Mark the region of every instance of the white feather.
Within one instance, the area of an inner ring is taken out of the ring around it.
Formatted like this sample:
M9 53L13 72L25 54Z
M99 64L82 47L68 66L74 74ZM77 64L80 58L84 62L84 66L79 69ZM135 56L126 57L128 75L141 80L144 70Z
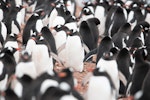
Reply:
M3 12L1 8L0 10L0 21L4 20L3 19Z
M66 43L66 50L65 48L66 52L66 56L65 65L67 67L72 67L75 71L79 71L82 72L83 70L83 66L84 52L84 48L82 46L81 41L79 36L68 36Z
M58 87L58 85L59 85L57 81L49 79L45 80L41 85L40 91L43 95L49 87Z
M1 23L1 33L4 40L6 40L7 34L7 29L4 23L2 21Z
M109 80L105 77L103 76L92 76L89 81L89 84L87 92L87 99L85 100L94 100L92 99L97 100L114 100L115 98L114 99L112 95L113 95L111 92L111 88Z
M18 28L15 24L14 21L12 21L11 26L11 33L19 34L19 32L20 32Z
M17 64L16 69L15 75L18 77L22 77L23 75L27 75L34 79L37 77L37 74L34 62L30 61L32 62L21 62Z
M97 64L97 68L100 68L100 71L106 71L110 76L114 84L117 91L118 92L119 92L119 88L120 86L119 83L120 85L119 81L118 70L118 68L116 60L112 60L108 61L103 59L100 59Z
M78 100L78 99L71 95L65 95L61 97L60 100Z
M40 33L42 28L43 28L44 25L43 24L42 20L40 18L38 21L37 19L36 26L36 30Z

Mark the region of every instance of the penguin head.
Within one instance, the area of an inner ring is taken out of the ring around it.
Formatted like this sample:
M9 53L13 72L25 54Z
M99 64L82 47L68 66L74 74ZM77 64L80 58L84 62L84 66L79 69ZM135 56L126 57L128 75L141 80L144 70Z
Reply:
M93 15L92 11L87 7L84 7L82 10L81 14L84 15Z
M139 59L146 60L148 56L148 52L146 48L147 47L142 47L138 48L133 54L133 58L134 56L136 61L137 58L139 61Z
M32 56L31 52L27 50L23 50L21 53L21 61L26 62L31 60L31 56Z
M46 14L45 13L44 9L40 9L36 10L33 14L35 16L42 17Z
M70 68L66 68L64 69L60 72L58 73L58 77L63 78L72 77L72 71L74 71Z
M1 52L0 53L1 57L2 57L7 53L8 54L13 54L17 51L21 49L19 48L14 48L10 46L3 48ZM2 56L2 55L3 55L3 56Z
M133 55L133 52L137 50L139 48L143 46L143 43L140 37L138 37L135 39L134 40L130 48L131 55L132 53Z
M149 23L145 21L140 22L138 23L141 27L143 32L148 32L150 27Z

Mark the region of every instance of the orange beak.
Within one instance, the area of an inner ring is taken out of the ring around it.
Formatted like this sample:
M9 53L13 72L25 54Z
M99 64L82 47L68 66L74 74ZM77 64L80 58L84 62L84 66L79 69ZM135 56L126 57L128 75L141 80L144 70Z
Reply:
M61 78L66 77L68 75L64 72L60 72L59 74L58 72L58 76Z

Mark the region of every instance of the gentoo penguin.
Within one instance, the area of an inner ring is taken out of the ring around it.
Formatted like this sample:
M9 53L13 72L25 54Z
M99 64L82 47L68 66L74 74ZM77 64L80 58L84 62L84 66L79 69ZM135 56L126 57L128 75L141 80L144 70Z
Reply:
M49 28L54 27L60 24L63 25L65 24L65 18L64 18L66 14L64 9L65 9L63 1L56 1L54 4L53 9L50 14L49 21L49 25L48 23L49 27L48 25Z
M41 34L45 39L48 43L51 49L51 52L55 53L57 56L57 53L55 41L54 37L50 30L49 31L48 26L47 28L46 26L42 28L41 33Z
M129 49L127 48L122 48L118 54L117 58L116 59L118 65L118 69L123 75L125 79L121 80L120 81L120 85L119 94L123 96L127 95L124 93L126 93L125 89L126 90L127 83L129 79L130 75L131 74L129 70L131 62Z
M5 42L3 47L5 48L8 47L19 48L18 40L17 40L19 37L20 36L14 33L12 33L8 35ZM19 52L20 51L16 51L14 54L15 60L17 64L19 60L20 55Z
M97 49L97 58L96 63L98 63L98 62L103 55L104 52L109 52L110 50L114 45L112 40L109 36L105 36L102 40L100 44Z
M88 7L84 7L81 12L79 17L78 18L79 22L78 20L78 25L80 25L82 21L85 21L90 18L94 18L94 14L92 12Z
M88 19L87 21L82 21L79 28L79 32L81 35L81 37L83 41L87 46L89 49L90 50L92 50L96 48L98 43L98 36L99 34L97 25L100 24L99 20L96 18L90 18L92 19Z
M100 69L100 72L102 70L103 72L103 70L107 72L110 76L112 80L116 90L117 95L117 97L119 93L120 83L119 78L118 67L117 63L116 58L113 57L115 57L112 52L104 52L102 57L101 57L97 63L96 67Z
M7 28L7 33L10 34L13 32L17 33L16 34L20 33L21 29L20 30L20 26L17 20L17 16L18 12L22 9L22 6L18 6L20 7L15 7L11 8L11 9L8 13L6 19L5 17L5 21L4 21Z
M120 49L121 49L127 45L124 45L125 43L126 38L130 35L128 34L131 33L131 25L128 23L126 23L120 27L117 33L113 35L112 40L113 41L115 46L116 46Z
M150 71L149 69L145 77L142 85L142 89L140 91L142 92L142 96L137 100L149 100L150 98L149 92L150 94L149 89L149 84L150 84L148 80L150 79ZM136 92L136 94L137 94L137 93Z
M16 67L15 74L16 76L21 77L25 74L30 75L32 79L35 79L37 76L36 68L34 63L31 58L32 58L32 55L30 51L24 50L21 52L20 60L17 65Z
M43 37L44 36L37 36L37 37L29 39L29 41L28 41L26 46L26 50L30 50L32 54L32 60L34 61L36 68L36 69L38 76L45 72L45 71L49 70L53 70L53 60L51 55L50 54L50 50L46 43L46 42Z
M3 45L5 40L6 40L7 34L7 30L6 25L2 22L0 22L0 47L1 49Z
M74 71L77 71L82 72L83 70L84 64L83 66L84 53L85 55L84 49L81 42L81 38L77 35L70 36L68 35L66 42L65 51L66 55L65 53L66 57L65 58L65 63L63 64L67 67L69 67L73 68ZM79 56L76 56L77 55Z
M40 18L43 14L43 11L41 10L38 12L33 13L31 17L28 19L23 31L22 39L23 41L23 45L27 44L27 42L30 37L30 32L32 29L33 33L36 32L40 32L43 26L42 22Z
M94 16L99 19L101 23L100 22L99 29L99 35L102 36L104 35L105 29L105 23L108 10L109 5L107 4L109 3L105 3L108 1L104 0L106 1L102 0L101 2L101 0L97 0L96 2L96 6ZM98 13L101 12L101 14Z
M94 68L93 74L94 75L90 77L89 84L87 91L87 93L86 100L92 100L94 98L96 100L113 100L117 99L115 91L115 87L109 74L105 71L100 71L100 68L96 68L95 70Z
M9 77L13 74L14 74L16 66L16 62L13 54L18 50L18 48L8 47L7 47L3 49L2 50L0 53L0 60L3 64L6 69L7 73L8 73L8 77Z
M106 34L109 34L107 35L112 36L117 32L121 25L125 24L127 22L126 19L126 13L125 13L123 8L119 7L117 7L115 11L110 18L110 16L106 16L111 19L111 22L109 28L106 27Z
M107 35L112 36L117 32L121 25L125 24L127 21L126 22L127 18L127 13L125 9L123 7L124 3L120 1L116 1L116 3L112 5L112 6L107 14L105 28L106 28L105 31L104 35L106 36ZM118 20L122 20L123 21L118 21ZM122 18L124 19L119 19Z
M133 95L138 91L142 89L142 85L145 77L149 69L150 64L148 64L150 63L146 61L147 53L147 51L145 47L141 47L143 48L138 48L140 49L136 50L134 55L135 59L135 63L133 67L134 67L132 77L132 81L131 79L132 84L130 90L130 94Z
M130 5L131 9L128 15L128 20L126 21L132 24L132 30L134 28L136 24L137 24L141 21L144 21L144 14L143 16L142 12L140 8L140 4L135 2L134 2Z
M65 4L68 11L70 11L71 15L75 16L76 10L76 4L75 0L64 0L64 4Z
M66 68L64 69L58 73L58 78L59 76L58 81L59 83L63 82L67 82L71 87L72 88L74 88L74 82L73 73L71 69L72 68Z
M142 26L138 24L134 27L134 28L129 35L129 37L127 41L126 42L126 46L129 47L131 46L135 38L140 37L142 34ZM141 38L142 38L142 37L141 36Z

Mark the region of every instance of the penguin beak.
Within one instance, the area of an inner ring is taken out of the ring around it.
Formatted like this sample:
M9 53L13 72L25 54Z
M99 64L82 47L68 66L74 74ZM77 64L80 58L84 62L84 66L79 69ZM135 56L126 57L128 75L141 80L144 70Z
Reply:
M17 51L20 51L22 49L20 48L16 48Z
M68 6L72 6L70 4L66 4L66 8Z
M88 67L87 70L89 72L93 72L94 70L94 68L90 67Z
M68 75L64 72L60 72L59 74L58 72L58 76L61 78L63 78L67 76Z
M55 3L51 3L52 8L53 7L56 6Z
M31 37L32 40L36 41L36 38L35 37Z
M27 6L23 5L22 8L27 8Z
M54 30L54 27L50 27L50 30Z

